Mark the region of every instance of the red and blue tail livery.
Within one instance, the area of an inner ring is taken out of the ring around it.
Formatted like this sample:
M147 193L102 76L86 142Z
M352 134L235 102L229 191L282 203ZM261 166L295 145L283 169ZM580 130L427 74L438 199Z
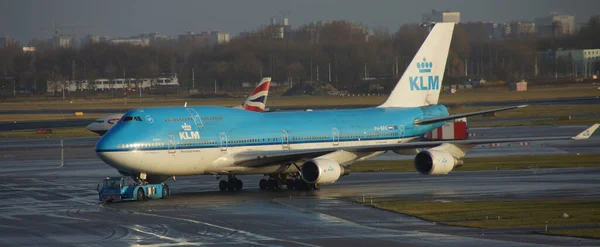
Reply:
M270 85L271 79L270 77L264 77L261 81L250 96L246 100L242 105L243 109L256 112L264 112L269 89Z

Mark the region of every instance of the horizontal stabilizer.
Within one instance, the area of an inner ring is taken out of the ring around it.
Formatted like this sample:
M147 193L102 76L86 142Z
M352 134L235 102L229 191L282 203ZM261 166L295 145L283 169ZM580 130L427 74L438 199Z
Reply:
M528 105L521 105L519 106L514 106L502 108L472 112L467 113L457 114L441 117L432 118L419 120L415 120L414 124L418 125L435 123L440 122L466 117L478 115L509 110L526 107Z
M600 124L596 123L576 136L572 137L573 140L580 140L589 139L590 136L597 130L600 125Z

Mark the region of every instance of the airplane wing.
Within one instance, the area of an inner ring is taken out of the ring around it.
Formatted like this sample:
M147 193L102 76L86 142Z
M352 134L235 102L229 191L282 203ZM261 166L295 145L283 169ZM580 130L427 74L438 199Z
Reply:
M441 117L431 118L419 120L416 120L414 123L418 125L423 124L429 124L433 123L440 122L457 119L460 118L484 114L509 110L520 108L527 107L527 105L521 105L519 106L514 106L502 108L493 109L467 113L457 114Z
M309 159L336 152L342 151L354 154L361 153L366 154L381 151L400 149L431 148L439 146L446 143L463 146L473 146L482 144L497 143L503 143L531 141L545 141L568 140L584 140L589 138L598 128L600 124L595 124L575 136L536 137L501 138L491 139L458 140L440 141L421 141L402 143L381 145L364 147L365 146L355 147L348 146L340 147L333 147L318 149L297 149L287 150L265 151L248 151L235 154L232 157L237 165L254 167L271 165L275 164L279 164L283 162L293 162L301 160Z

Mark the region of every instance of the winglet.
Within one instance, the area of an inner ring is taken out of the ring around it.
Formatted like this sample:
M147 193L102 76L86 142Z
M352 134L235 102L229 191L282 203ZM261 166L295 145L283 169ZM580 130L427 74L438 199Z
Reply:
M584 140L589 138L600 126L600 124L596 123L582 132L576 136L575 136L570 139L577 140Z

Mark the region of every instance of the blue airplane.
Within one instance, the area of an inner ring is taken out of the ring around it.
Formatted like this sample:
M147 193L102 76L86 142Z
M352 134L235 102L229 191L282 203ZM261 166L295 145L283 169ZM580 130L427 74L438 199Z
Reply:
M275 189L284 185L291 189L318 189L320 184L333 183L341 177L350 173L352 163L368 159L388 151L404 154L414 152L414 166L419 173L427 175L444 175L461 165L467 151L478 144L527 141L576 140L587 139L600 125L595 124L577 136L512 138L443 141L420 141L415 139L453 119L524 107L518 106L453 115L449 115L446 107L437 104L454 26L452 23L438 23L433 28L407 69L385 102L378 107L359 109L263 113L223 107L203 106L146 108L133 110L126 113L118 124L107 132L96 145L97 155L105 162L122 173L150 183L159 183L172 176L203 175L227 176L227 180L221 180L218 187L222 190L238 191L242 189L243 183L236 176L246 174L268 174L269 179L261 179L259 185L261 189ZM425 149L419 152L415 149Z

